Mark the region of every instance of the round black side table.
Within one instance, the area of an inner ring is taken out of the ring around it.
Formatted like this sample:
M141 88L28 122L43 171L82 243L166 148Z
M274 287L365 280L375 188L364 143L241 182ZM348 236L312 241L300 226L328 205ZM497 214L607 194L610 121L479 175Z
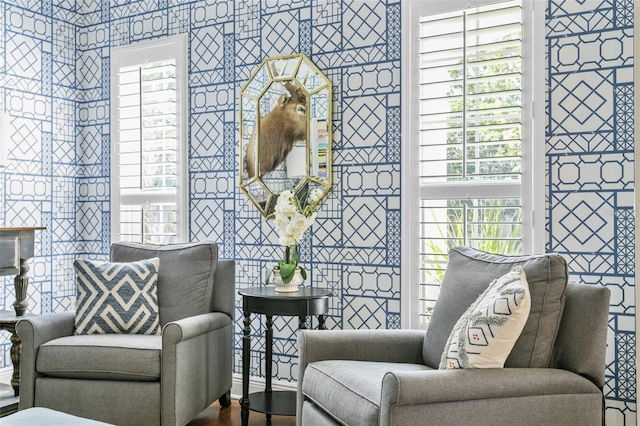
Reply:
M243 297L243 358L242 362L243 378L243 394L240 404L242 408L241 414L243 426L248 425L249 410L265 413L268 420L273 415L294 416L296 411L296 391L272 391L272 378L273 338L272 319L273 315L288 316L297 316L299 320L299 327L305 330L307 318L311 316L317 316L319 321L319 329L326 329L325 322L329 299L333 294L330 290L324 289L301 287L298 292L286 293L278 293L273 286L245 288L237 292ZM249 394L250 349L251 345L250 326L252 313L266 315L266 364L265 391Z

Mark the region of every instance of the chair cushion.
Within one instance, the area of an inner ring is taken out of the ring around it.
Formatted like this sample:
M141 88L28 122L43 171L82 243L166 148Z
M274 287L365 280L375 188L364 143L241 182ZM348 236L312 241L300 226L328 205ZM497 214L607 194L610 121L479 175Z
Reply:
M393 371L413 371L430 370L430 368L419 364L337 360L326 360L311 363L306 367L302 387L302 391L306 398L330 413L343 424L364 426L369 425L379 425L379 420L382 382L386 373Z
M426 335L423 346L423 357L425 364L434 368L438 367L446 343L456 322L492 281L508 272L515 266L522 266L528 281L531 298L531 305L529 317L521 334L505 363L505 367L520 368L541 368L549 366L553 347L562 315L568 278L566 261L561 255L549 254L530 256L504 256L491 254L466 247L456 247L449 252L449 261L440 291Z
M218 245L211 242L160 245L125 242L116 242L111 245L111 262L128 262L155 257L160 258L160 264L158 282L158 298L161 327L168 323L189 317L211 312L215 273L218 259Z
M36 368L39 373L60 378L93 379L142 381L156 381L160 379L162 337L154 335L99 334L93 335L80 335L68 336L52 340L40 346L36 361Z
M502 368L528 318L530 307L530 296L525 274L520 266L492 282L489 286L467 310L457 322L448 340L440 362L440 369L475 368Z
M97 262L85 259L77 259L74 263L74 269L77 275L77 292L75 326L75 334L94 334L117 333L144 334L160 334L157 288L159 259L153 258L136 262L124 263Z

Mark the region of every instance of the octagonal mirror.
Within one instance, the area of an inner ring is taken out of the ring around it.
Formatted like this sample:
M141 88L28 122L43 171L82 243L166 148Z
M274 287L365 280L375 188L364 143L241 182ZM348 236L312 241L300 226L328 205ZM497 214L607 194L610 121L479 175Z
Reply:
M240 157L239 172L241 189L265 218L273 217L277 198L282 191L293 190L302 207L311 204L314 208L330 191L332 178L331 165L332 158L331 117L331 83L313 63L304 54L265 58L240 91Z

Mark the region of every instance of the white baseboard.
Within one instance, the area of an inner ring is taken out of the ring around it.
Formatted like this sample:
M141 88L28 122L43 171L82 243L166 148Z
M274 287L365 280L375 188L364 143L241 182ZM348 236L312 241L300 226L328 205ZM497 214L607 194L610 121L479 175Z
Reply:
M242 374L234 374L233 376L231 394L233 399L240 399L242 396ZM297 382L287 382L272 380L272 390L277 391L296 391L297 387ZM249 393L263 391L265 387L265 378L250 377L249 386Z
M5 368L1 368L0 371L0 383L3 384L10 384L13 373L13 368L11 367L7 367Z

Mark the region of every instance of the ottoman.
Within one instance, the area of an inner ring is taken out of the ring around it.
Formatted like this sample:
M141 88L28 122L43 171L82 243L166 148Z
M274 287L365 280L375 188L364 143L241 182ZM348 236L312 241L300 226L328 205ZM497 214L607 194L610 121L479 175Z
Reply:
M2 418L0 422L3 426L90 426L106 426L110 424L79 417L45 408L41 407L32 407Z

